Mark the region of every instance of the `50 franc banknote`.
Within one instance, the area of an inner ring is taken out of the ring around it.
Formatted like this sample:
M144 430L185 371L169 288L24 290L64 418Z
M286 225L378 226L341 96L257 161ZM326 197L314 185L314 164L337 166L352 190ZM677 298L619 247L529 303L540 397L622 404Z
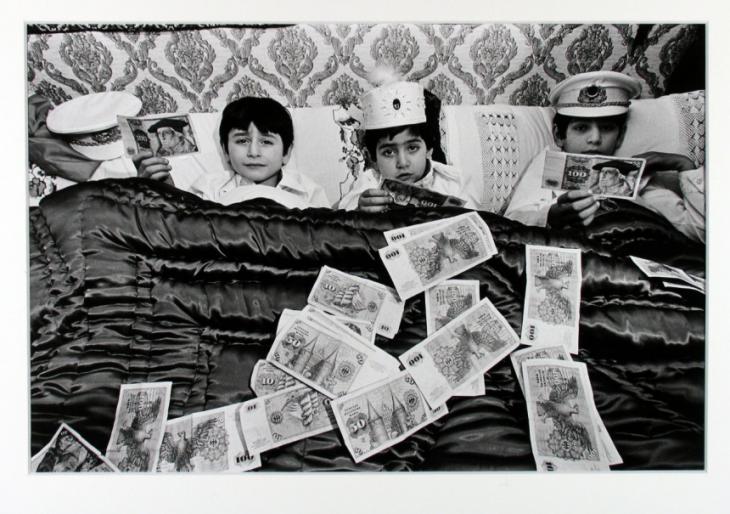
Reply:
M394 445L447 413L446 404L434 409L429 406L410 374L404 370L394 376L353 393L332 401L332 407L336 421L348 449L356 462L360 462L368 457Z

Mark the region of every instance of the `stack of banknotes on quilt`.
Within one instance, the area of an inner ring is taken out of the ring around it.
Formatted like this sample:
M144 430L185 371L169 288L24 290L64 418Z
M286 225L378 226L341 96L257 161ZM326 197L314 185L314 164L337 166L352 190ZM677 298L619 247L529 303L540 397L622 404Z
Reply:
M446 403L451 397L485 395L485 373L509 355L527 407L532 450L538 471L572 471L605 470L622 461L595 407L587 366L572 359L577 353L582 272L580 250L526 245L526 287L521 335L517 334L488 297L480 298L480 282L452 278L487 260L497 253L489 228L477 213L472 213L384 232L387 245L378 251L395 288L323 266L303 309L283 311L268 355L255 366L250 381L255 399L174 419L167 419L171 382L122 385L110 440L103 456L68 425L62 424L50 442L32 460L32 471L53 470L183 472L238 472L260 467L263 452L331 430L337 430L355 462L360 462L402 441L448 412ZM405 301L424 292L427 338L395 358L374 344L377 335L392 339L399 331ZM637 265L647 273L647 262L639 261Z

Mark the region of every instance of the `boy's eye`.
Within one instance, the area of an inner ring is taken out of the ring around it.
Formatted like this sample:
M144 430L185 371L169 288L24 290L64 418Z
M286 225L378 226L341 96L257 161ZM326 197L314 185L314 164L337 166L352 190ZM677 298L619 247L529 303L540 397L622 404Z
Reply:
M392 149L388 148L384 149L383 149L380 151L381 155L387 157L391 157L394 153Z
M580 124L574 124L572 128L577 132L584 132L588 129L588 125L586 124L578 123Z
M607 123L605 124L601 124L600 127L601 131L606 132L611 132L616 131L618 127L615 124L611 123Z
M408 146L409 153L410 152L416 152L421 149L419 144L412 144Z

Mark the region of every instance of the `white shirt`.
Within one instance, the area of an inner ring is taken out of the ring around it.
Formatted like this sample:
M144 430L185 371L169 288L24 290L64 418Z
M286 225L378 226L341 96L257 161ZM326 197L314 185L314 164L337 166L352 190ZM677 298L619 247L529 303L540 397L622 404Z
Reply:
M274 187L257 185L232 171L223 168L217 155L197 154L190 154L169 159L172 167L171 175L173 182L178 189L191 192L205 199L228 205L254 198L269 198L290 208L332 207L323 188L311 179L293 169L283 168L281 181ZM98 180L108 178L131 178L137 176L137 171L132 161L126 155L119 158L103 162L89 180Z
M453 196L466 201L465 208L478 209L480 201L474 194L475 188L468 186L468 181L460 171L451 166L428 159L428 170L422 179L412 184L441 194ZM352 210L357 208L360 195L367 189L380 188L382 181L380 173L371 168L364 171L352 185L350 191L343 196L338 205L340 209Z
M641 191L636 203L646 207L662 215L687 237L696 241L705 242L705 219L704 166L693 170L678 172L658 172ZM546 147L530 163L514 188L510 201L504 215L509 218L533 226L547 226L547 212L562 192L541 188L545 154L548 149L560 150L556 148ZM667 177L673 177L677 183L677 187L668 187Z
M306 208L311 207L331 207L330 203L327 198L323 188L308 177L295 170L284 168L282 172L282 178L275 187L258 185L242 176L230 171L203 174L190 184L187 190L205 199L228 205L253 198L259 198L264 197L272 199L288 207Z

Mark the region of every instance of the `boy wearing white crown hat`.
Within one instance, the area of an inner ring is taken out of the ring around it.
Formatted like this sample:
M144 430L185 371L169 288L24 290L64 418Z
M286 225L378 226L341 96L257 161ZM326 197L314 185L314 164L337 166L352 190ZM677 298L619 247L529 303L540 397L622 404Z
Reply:
M389 193L381 189L382 179L395 179L443 194L457 197L466 201L465 208L477 208L479 200L474 197L462 174L456 168L431 160L435 144L434 134L427 122L424 89L416 82L396 81L392 78L384 84L375 88L362 96L364 139L373 167L364 171L353 184L350 190L339 202L339 208L350 210L357 208L367 212L380 212L388 209L394 201Z
M640 95L641 87L638 81L621 73L608 71L580 73L563 81L550 93L550 101L556 111L553 121L553 134L557 149L568 153L613 155L622 142L630 109L630 100ZM654 175L641 192L636 202L666 217L678 230L694 240L704 241L704 169L695 169L691 160L682 155L656 152L649 152L635 156L647 159L644 175L666 170L676 170L676 184L660 183L660 177ZM573 190L558 196L551 190L541 188L541 180L545 154L543 150L530 164L515 186L504 215L528 225L558 227L590 225L599 209L599 201L588 191Z

